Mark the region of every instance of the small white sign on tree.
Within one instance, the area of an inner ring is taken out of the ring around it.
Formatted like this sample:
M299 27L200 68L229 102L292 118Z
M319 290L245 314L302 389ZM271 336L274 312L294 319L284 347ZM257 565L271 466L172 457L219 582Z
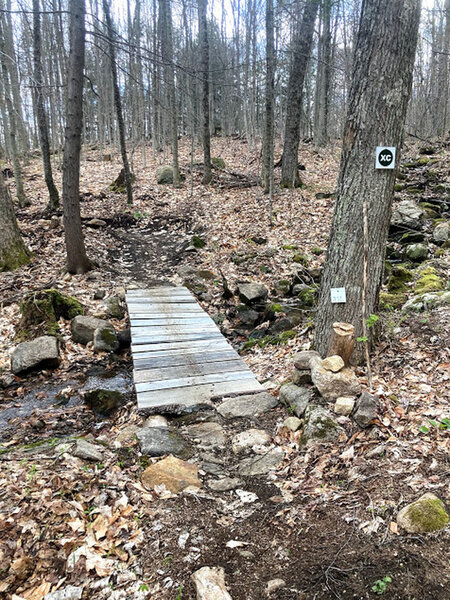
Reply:
M375 165L376 169L394 169L395 167L396 147L383 147L381 146L376 148L376 158Z

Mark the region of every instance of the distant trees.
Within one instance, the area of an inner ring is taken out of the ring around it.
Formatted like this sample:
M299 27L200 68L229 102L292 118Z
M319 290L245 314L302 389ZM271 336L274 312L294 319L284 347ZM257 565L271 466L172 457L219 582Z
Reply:
M403 137L405 119L411 88L420 14L420 0L364 0L354 56L354 65L344 137L332 228L322 280L316 325L316 346L320 353L326 354L333 321L349 322L355 326L356 335L362 337L364 329L364 319L376 310L384 266L385 247L390 220L396 170L375 170L375 148L381 145L396 147L399 154ZM342 287L346 289L346 303L331 303L330 289ZM367 265L364 269L365 253Z
M70 273L83 273L91 269L91 263L87 257L85 247L81 221L79 195L80 154L81 148L81 137L83 118L83 95L85 52L85 0L70 0L69 6L70 12L70 49L68 65L68 82L64 154L63 163L63 202L64 228L67 256L67 268Z

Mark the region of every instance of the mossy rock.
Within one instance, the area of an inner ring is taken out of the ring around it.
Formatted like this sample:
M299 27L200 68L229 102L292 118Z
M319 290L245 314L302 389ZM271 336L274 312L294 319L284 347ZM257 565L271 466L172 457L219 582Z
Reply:
M309 287L300 291L297 296L300 305L304 308L309 308L313 307L316 303L317 293L317 289Z
M390 275L387 287L389 292L393 293L406 290L406 283L413 280L413 274L410 270L403 266L398 265L393 267Z
M399 241L400 244L405 245L406 245L423 242L424 238L424 234L420 232L409 232L402 235Z
M281 304L277 303L270 303L266 308L263 315L263 321L272 320L274 319L277 314L285 312L283 307Z
M125 172L123 167L118 176L114 182L110 186L110 191L117 193L126 193ZM131 184L136 183L136 174L130 173Z
M103 416L107 416L126 402L126 397L121 393L117 391L105 389L97 389L86 392L84 395L84 399L87 404L91 406L93 411Z
M443 502L436 496L430 493L426 493L416 501L403 508L399 513L397 517L397 524L409 533L421 533L421 534L433 532L442 529L448 525L450 518Z
M423 191L419 188L415 187L408 187L408 193L414 195L423 193L421 192Z
M400 192L404 190L405 186L405 184L403 183L396 183L394 186L394 191L396 192Z
M284 345L290 340L295 338L298 333L294 330L287 330L282 332L275 335L264 335L257 338L253 337L254 333L260 332L260 330L255 330L250 336L248 342L244 343L242 347L243 351L249 349L256 345L258 345L261 349L269 345Z
M428 267L420 271L420 276L415 284L415 294L422 294L441 291L444 289L445 283L443 279L439 275L434 267Z
M287 250L296 250L298 249L298 245L294 244L284 244L282 247L282 249Z
M211 163L213 167L220 170L224 170L226 167L226 165L225 160L219 157L212 157L211 159Z
M407 295L404 293L391 293L381 292L379 298L379 306L380 310L387 310L398 309L403 306L407 299Z
M191 240L191 243L193 247L197 249L201 249L205 247L206 245L206 241L202 238L200 236L194 235Z
M84 315L84 310L83 305L73 297L67 296L55 289L49 289L28 293L20 305L21 318L17 327L15 339L18 341L30 340L43 335L59 335L59 330L58 321L61 317L70 320L79 315Z
M306 267L308 266L308 258L304 255L300 253L296 253L293 257L293 262L300 264L301 264Z
M439 218L440 214L435 205L427 202L423 202L419 203L419 205L422 209L428 218L433 219Z
M430 146L424 146L419 149L419 154L422 155L431 155L435 154L436 151L434 147Z
M313 247L311 250L312 254L319 256L323 254L324 251L325 250L319 247Z
M427 246L421 243L412 244L407 246L405 250L405 257L410 260L414 262L422 262L426 260L428 256L428 250Z
M158 184L173 184L173 176L174 174L173 167L169 165L163 165L157 169L156 175Z

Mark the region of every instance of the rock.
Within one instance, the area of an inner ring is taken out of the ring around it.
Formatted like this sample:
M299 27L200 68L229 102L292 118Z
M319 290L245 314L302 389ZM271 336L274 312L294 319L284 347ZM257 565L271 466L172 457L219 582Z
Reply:
M312 383L311 373L309 369L300 370L294 369L291 376L291 382L296 385L299 386L306 384Z
M429 310L429 309L450 304L450 291L444 291L446 292L428 293L415 296L406 302L402 307L402 312L419 312L423 310Z
M400 245L405 245L422 242L425 238L424 234L422 232L418 232L414 231L416 232L408 232L402 235L399 241Z
M115 330L108 327L97 328L94 332L93 343L93 348L95 352L115 352L119 347L119 342Z
M216 480L212 480L208 482L208 487L212 490L218 492L223 492L232 490L238 488L242 482L237 478L226 477Z
M160 184L173 184L173 167L169 165L163 165L157 169L156 175L157 177L157 183Z
M405 251L405 257L414 262L422 262L427 259L428 255L428 250L427 246L421 243L417 243L406 246Z
M46 368L54 368L58 366L60 361L58 343L57 339L52 336L41 336L29 342L21 342L13 351L11 357L11 371L16 375L25 373L34 370Z
M450 522L450 517L443 502L438 497L431 493L426 493L416 501L404 507L397 515L397 524L409 533L416 533L423 534L439 530L445 527Z
M327 442L336 440L340 434L344 432L343 428L336 423L329 412L325 408L318 406L309 406L305 412L305 418L302 436L302 443L307 443L308 441L319 442Z
M247 306L243 304L241 304L236 307L237 315L238 319L242 324L250 326L254 326L258 320L260 316L258 312Z
M354 408L355 404L355 398L351 397L340 397L336 400L334 408L334 412L339 415L349 416L352 412Z
M296 324L295 320L290 317L281 317L276 320L274 324L270 328L270 334L276 335L283 332L291 331L295 328Z
M110 318L121 319L125 316L125 311L122 305L120 298L117 296L111 296L104 301L104 304L106 316Z
M284 457L284 453L282 449L277 447L268 451L266 454L242 460L239 466L239 474L242 476L255 476L265 474L279 465L282 461Z
M295 432L296 431L300 428L302 422L299 418L292 416L287 418L286 418L284 422L283 421L283 426L291 431Z
M94 333L96 329L108 328L113 331L112 325L106 320L85 316L76 316L71 322L71 329L72 337L74 341L85 345L94 339Z
M403 228L420 229L423 212L421 208L412 200L404 200L397 205L393 212L391 222L392 225Z
M237 285L237 290L240 300L246 304L253 304L263 302L267 299L268 291L264 285L257 283L241 283Z
M325 370L330 371L334 373L337 373L343 369L345 365L343 359L337 355L333 355L335 356L330 356L326 358L322 361L322 366Z
M356 422L360 427L365 428L369 426L372 420L376 417L376 413L378 406L378 401L377 397L367 392L363 392L357 404L353 417Z
M226 438L223 428L219 423L211 422L205 422L203 423L199 423L188 427L188 436L195 442L204 447L217 447L219 448L225 446Z
M217 408L217 410L222 417L226 418L253 417L264 413L278 405L278 399L267 392L263 392L252 395L246 395L228 399L223 401Z
M320 358L320 354L316 351L306 350L308 351L302 351L294 355L293 360L294 365L296 369L303 370L311 368L310 363L312 358Z
M130 328L126 328L117 332L117 337L119 344L119 348L123 349L128 348L131 346L131 330Z
M89 460L100 463L103 459L103 455L97 446L83 439L77 439L75 447L72 451L72 455L85 460Z
M280 279L282 280L277 280L274 284L274 290L273 290L276 296L287 296L290 292L291 287L291 283L289 280L285 279Z
M351 368L347 367L336 373L327 370L322 367L322 361L316 358L311 361L311 372L312 380L321 395L325 400L334 402L339 396L355 396L360 393L361 389L359 382Z
M191 447L181 435L176 432L170 430L166 427L145 427L137 431L136 435L140 443L141 451L144 455L156 457L170 454L184 458L190 458L193 453Z
M295 294L299 303L300 308L307 309L313 307L316 303L317 293L317 289L310 286L306 286Z
M274 592L285 587L286 586L286 582L282 579L280 578L279 578L271 580L267 582L266 591L267 595L271 595Z
M42 219L38 219L38 224L43 227L49 227L51 225L51 221L50 220Z
M121 393L117 391L99 388L85 392L84 397L85 402L97 413L104 416L108 416L115 410L126 403L126 397Z
M85 225L92 228L101 228L106 227L107 223L103 220L95 218L86 222Z
M435 228L433 232L433 240L438 244L443 244L449 240L450 236L450 226L449 222L440 222Z
M192 574L191 578L196 587L197 600L233 600L226 588L225 581L225 570L221 567L203 567Z
M106 294L106 290L102 289L98 289L94 291L94 295L93 296L94 300L100 300L104 298Z
M52 229L56 229L60 227L61 223L60 218L56 215L52 215L51 219L50 220L50 226Z
M160 415L152 415L148 417L144 423L143 428L149 428L154 427L161 428L168 427L169 425L168 421L164 416Z
M313 400L314 394L312 390L305 387L301 387L291 383L289 383L282 386L279 393L279 400L291 409L297 417L302 417L308 404Z
M198 478L198 470L197 466L172 456L170 456L150 466L142 473L141 480L143 484L147 489L152 490L155 486L164 484L172 493L178 493L191 486L198 488L202 486L201 482Z
M244 431L237 434L232 438L232 449L235 454L239 454L250 449L256 445L265 445L271 441L271 437L265 430L257 429L251 429Z
M46 594L43 598L43 600L81 600L83 592L83 588L71 585L66 587L50 593Z

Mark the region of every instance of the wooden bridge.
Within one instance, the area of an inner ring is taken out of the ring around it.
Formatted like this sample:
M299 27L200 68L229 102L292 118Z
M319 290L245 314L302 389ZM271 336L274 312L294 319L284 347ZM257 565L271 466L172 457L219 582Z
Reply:
M217 326L199 305L186 287L158 287L149 289L128 290L126 297L131 325L132 351L134 367L134 379L137 395L138 408L151 412L164 409L176 412L188 412L209 403L211 399L226 396L264 391L245 363L223 336Z

